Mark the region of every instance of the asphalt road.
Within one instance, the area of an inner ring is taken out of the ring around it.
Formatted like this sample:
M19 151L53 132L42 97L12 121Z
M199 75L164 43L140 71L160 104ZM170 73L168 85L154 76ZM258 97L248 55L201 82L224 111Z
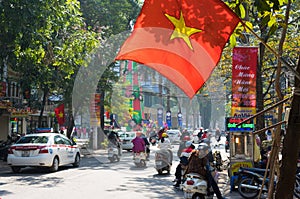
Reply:
M173 188L173 182L175 169L178 164L178 159L176 153L179 145L174 145L173 151L174 153L174 159L172 167L171 174L158 175L154 167L154 152L158 149L155 147L151 147L151 156L146 168L137 168L133 162L131 153L124 151L121 161L116 163L110 163L107 158L107 154L105 150L91 151L90 155L83 157L79 168L74 168L70 166L61 167L59 171L54 173L50 173L44 169L25 168L21 173L17 174L12 173L8 167L0 169L0 199L75 199L114 198L121 199L125 198L138 199L155 198L172 199L183 198L183 192ZM219 185L222 192L229 198L242 198L235 194L229 193L229 183L225 172L220 173ZM224 158L227 156L223 146L221 145L216 148L221 150Z

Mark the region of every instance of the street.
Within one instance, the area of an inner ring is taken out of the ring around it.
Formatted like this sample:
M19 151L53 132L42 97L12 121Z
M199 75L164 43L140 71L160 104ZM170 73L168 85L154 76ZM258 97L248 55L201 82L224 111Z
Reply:
M73 168L69 166L62 167L58 172L50 173L46 170L42 169L26 168L19 174L14 174L9 169L0 173L0 199L15 199L19 198L26 199L53 199L70 198L74 199L91 198L130 198L134 199L155 198L162 198L166 199L183 198L183 192L179 190L174 189L172 185L174 177L175 169L178 164L178 159L176 153L179 145L174 145L173 151L174 153L174 159L172 167L171 174L158 175L154 167L154 156L156 147L151 146L151 155L146 168L138 168L134 165L131 152L124 152L120 162L114 163L110 163L107 157L106 151L102 150L95 151L81 159L81 166L78 168ZM220 188L223 193L228 192L228 181L226 181L226 171L220 173L220 179L219 184ZM224 159L225 154L224 145L220 145L220 150ZM222 137L221 143L225 141L225 137Z

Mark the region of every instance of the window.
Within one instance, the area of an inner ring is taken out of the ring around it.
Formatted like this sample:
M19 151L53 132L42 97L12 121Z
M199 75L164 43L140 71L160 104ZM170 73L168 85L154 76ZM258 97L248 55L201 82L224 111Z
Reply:
M31 143L42 144L46 144L48 141L48 137L46 136L27 136L23 137L16 143L21 144Z
M65 144L65 143L62 137L58 135L54 137L54 143L57 144Z

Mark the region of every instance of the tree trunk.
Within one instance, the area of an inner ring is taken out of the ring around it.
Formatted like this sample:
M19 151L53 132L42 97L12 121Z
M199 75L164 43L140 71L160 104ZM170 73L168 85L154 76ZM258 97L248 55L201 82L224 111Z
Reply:
M75 127L74 118L71 111L69 111L68 119L69 119L68 123L67 134L66 136L69 138L71 138L71 135L73 131L74 125Z
M257 112L259 112L263 110L264 108L264 103L263 89L262 74L261 70L263 63L263 59L265 52L265 46L261 43L260 42L259 48L259 52L260 56L259 57L259 61L257 69L256 90L256 104ZM260 115L259 115L256 120L256 129L262 129L265 127L264 122L264 114Z
M49 90L50 89L46 88L43 90L44 94L43 92L43 97L42 104L40 110L40 114L38 120L38 127L41 128L42 126L42 122L44 110L45 104L46 106L47 98Z
M282 155L282 164L280 170L281 175L280 175L275 195L275 199L283 199L281 198L289 199L293 199L293 191L294 187L297 164L298 155L300 148L300 135L299 131L300 127L300 96L299 92L300 88L300 80L295 77L295 93L292 100L290 114L288 121L287 130L284 140L283 144ZM298 61L297 72L300 73L300 55Z

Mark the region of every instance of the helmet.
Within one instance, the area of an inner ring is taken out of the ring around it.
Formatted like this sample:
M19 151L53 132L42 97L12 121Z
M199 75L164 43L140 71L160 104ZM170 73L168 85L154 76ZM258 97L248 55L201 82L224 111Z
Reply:
M192 143L191 141L188 141L185 143L185 147L189 147L193 144Z
M210 140L207 138L203 138L201 141L201 143L204 143L208 145L209 147L210 145Z
M184 136L183 139L183 141L189 141L190 139L190 137L188 136Z
M199 158L203 158L208 155L210 148L206 143L202 143L198 145L199 157Z
M162 133L162 137L167 138L168 136L168 134L166 133Z
M202 127L200 127L200 130L204 130L204 128Z

